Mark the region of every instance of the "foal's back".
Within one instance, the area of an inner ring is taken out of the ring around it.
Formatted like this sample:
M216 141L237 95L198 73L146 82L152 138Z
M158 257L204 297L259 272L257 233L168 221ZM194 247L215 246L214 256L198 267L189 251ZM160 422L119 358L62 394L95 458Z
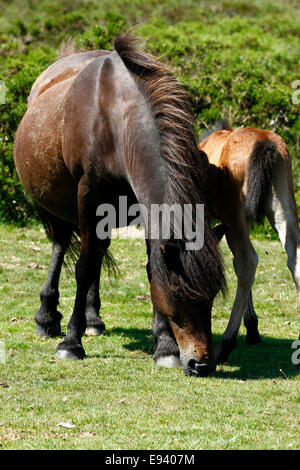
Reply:
M283 170L287 177L287 185L292 192L292 183L291 164L287 147L283 139L277 134L271 131L248 127L237 129L226 129L218 130L210 134L204 141L200 143L198 148L206 153L210 164L208 174L210 195L217 215L226 223L230 223L239 213L244 211L247 197L253 185L257 185L259 180L261 191L267 182L256 179L262 174L262 168L264 173L274 174L273 168L277 167L279 174Z
M247 169L249 161L257 143L263 141L271 142L274 144L284 160L289 160L288 151L287 147L283 139L277 134L271 131L258 129L249 127L244 128L220 130L214 132L207 137L204 141L200 143L198 148L206 153L210 163L223 170L228 169L235 181L242 185L245 195L246 193L246 186L243 184L246 183Z

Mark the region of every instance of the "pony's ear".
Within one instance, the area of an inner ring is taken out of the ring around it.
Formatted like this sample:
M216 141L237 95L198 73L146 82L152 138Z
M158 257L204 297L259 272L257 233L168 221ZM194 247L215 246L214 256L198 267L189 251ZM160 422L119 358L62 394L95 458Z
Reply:
M226 224L220 224L216 226L212 229L212 231L219 242L220 242L222 238L226 232L226 231L228 227Z

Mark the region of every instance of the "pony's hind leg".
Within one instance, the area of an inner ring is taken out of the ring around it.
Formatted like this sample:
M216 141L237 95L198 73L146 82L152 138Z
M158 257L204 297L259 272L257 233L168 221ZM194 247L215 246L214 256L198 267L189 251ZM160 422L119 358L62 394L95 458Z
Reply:
M36 328L37 335L41 337L48 337L59 336L61 332L60 322L62 317L61 313L57 309L59 297L59 279L65 253L69 245L71 239L73 228L71 225L43 211L43 217L47 219L47 225L48 231L52 239L52 256L47 279L45 284L40 294L41 305L35 316Z
M260 334L258 330L258 319L253 305L252 292L251 290L250 292L248 301L248 305L244 315L244 324L246 328L247 333L246 336L246 340L247 344L251 345L255 345L263 342L262 341Z
M89 336L98 336L103 334L105 329L105 325L100 316L99 313L101 305L101 302L99 294L99 277L97 277L90 288L88 293L85 313L87 326L86 327L85 334Z
M99 253L97 258L96 275L95 279L92 284L88 292L85 312L86 320L87 324L85 334L89 336L98 336L103 334L105 329L105 325L99 314L101 306L101 301L99 293L100 274L103 258L103 251L104 247L101 247L100 253ZM104 249L108 249L109 244L108 242Z

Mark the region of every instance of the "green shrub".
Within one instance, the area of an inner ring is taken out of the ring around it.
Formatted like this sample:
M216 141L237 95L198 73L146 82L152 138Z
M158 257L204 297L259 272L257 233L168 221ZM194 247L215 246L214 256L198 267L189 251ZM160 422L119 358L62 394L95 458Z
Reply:
M147 49L169 64L188 92L196 118L196 129L199 133L224 116L230 117L235 127L249 125L277 131L286 141L291 152L296 188L300 186L299 156L300 106L292 103L292 82L299 79L300 43L298 35L300 24L293 1L278 0L274 2L254 0L251 4L245 0L205 0L201 2L194 0L167 0L163 2L156 0L133 0L97 1L65 0L60 2L55 0L13 0L8 4L0 0L0 7L6 8L0 20L0 80L4 80L7 88L7 103L0 106L0 219L25 223L36 216L33 206L26 198L15 171L13 161L13 141L16 129L26 109L26 100L33 83L40 73L56 59L58 49L62 41L73 35L79 49L111 49L114 37L120 32L130 29L131 25L137 25L136 34L148 39Z

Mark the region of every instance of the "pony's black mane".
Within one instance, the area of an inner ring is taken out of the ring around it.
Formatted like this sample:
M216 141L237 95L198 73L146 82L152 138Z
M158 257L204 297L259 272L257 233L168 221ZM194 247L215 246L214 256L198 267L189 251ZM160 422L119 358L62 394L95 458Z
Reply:
M179 204L183 208L185 204L191 204L194 209L197 204L204 204L207 211L205 173L199 153L194 132L194 120L187 96L182 87L166 67L151 56L140 51L135 45L136 39L127 34L116 37L114 44L115 49L127 67L146 94L152 109L153 116L160 130L161 140L161 152L165 165L168 177L164 202L170 205ZM199 297L211 300L214 296L225 284L222 264L217 246L217 241L205 221L204 247L200 250L189 251L185 249L185 240L173 240L179 246L180 267L178 292L183 292L190 297ZM170 272L165 263L157 261L162 257L162 253L157 253L151 267L159 282L166 287L173 288L170 284ZM205 220L210 220L207 213Z

